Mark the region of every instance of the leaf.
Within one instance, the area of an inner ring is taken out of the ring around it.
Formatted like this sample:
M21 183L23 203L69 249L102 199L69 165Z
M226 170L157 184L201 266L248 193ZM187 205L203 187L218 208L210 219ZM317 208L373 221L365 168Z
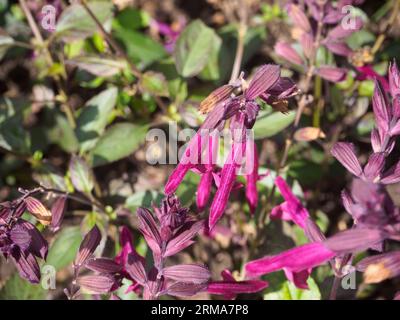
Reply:
M68 190L64 177L59 173L56 170L52 165L45 163L44 162L37 170L37 172L33 173L33 177L35 181L39 183L41 185L47 188L51 188L67 192Z
M158 204L162 199L163 198L163 194L156 191L150 190L146 191L142 191L136 192L127 198L125 202L125 206L130 210L133 212L136 212L137 208L142 207L149 207L154 203Z
M55 240L51 246L48 255L46 265L52 265L57 271L69 265L74 259L79 248L82 238L81 232L79 227L65 227L57 234Z
M142 91L154 95L159 96L168 97L169 94L168 89L168 85L166 81L165 77L163 74L151 71L149 71L144 73L140 80L139 84Z
M10 278L8 279L4 286L0 291L0 300L44 300L46 297L46 292L39 283L35 285L23 279L17 274L15 274Z
M267 113L269 112L261 112L254 126L254 131L255 139L259 139L266 138L273 136L280 132L286 128L294 121L295 117L295 112L291 111L287 115L279 112Z
M0 35L0 59L2 59L6 53L9 48L13 46L15 40L7 35Z
M114 108L116 104L118 92L117 88L113 87L102 92L91 99L86 103L84 108L77 120L77 129L76 133L81 146L81 152L88 151L94 147L100 135L103 133L108 121L110 113Z
M69 166L69 170L71 179L73 185L78 191L86 193L90 193L94 186L94 181L93 174L89 166L84 159L76 156L72 156Z
M93 34L98 31L98 27L95 22L82 5L78 4L72 4L64 10L58 20L56 27L56 35L67 41L75 40L85 38ZM105 22L111 21L112 15L112 1L92 1L87 3L89 8L104 27Z
M298 289L292 282L286 281L284 282L279 290L272 292L270 292L264 295L264 300L321 300L321 294L319 289L317 285L313 279L310 276L307 281L308 287L309 285L309 290Z
M221 70L223 66L223 61L220 61L224 59L224 58L222 50L223 50L221 37L215 36L213 38L213 42L212 51L210 55L210 58L207 64L200 74L200 78L203 80L217 80L221 78Z
M115 75L127 68L127 63L123 60L119 60L108 58L96 56L79 56L65 62L70 65L75 66L88 72L94 75L102 77L110 77Z
M139 126L129 123L118 123L109 128L105 133L98 141L91 153L92 162L93 166L97 166L113 162L121 159L131 154L144 142L147 132L148 126Z
M132 29L136 30L142 28L149 27L151 20L151 18L147 12L143 10L140 10L128 7L119 12L117 16L113 19L113 24L117 24L117 25L126 29Z
M54 126L48 130L48 137L51 142L56 144L60 146L63 150L69 153L73 153L79 150L79 143L75 133L65 116L58 113L54 117Z
M214 30L208 27L200 20L195 20L188 25L178 38L173 55L178 73L185 77L190 77L199 74L204 68L210 60L215 42L218 37Z
M152 63L161 59L166 56L166 52L163 46L144 34L128 29L123 28L117 25L113 26L114 31L113 35L124 45L127 55L135 63L136 63L139 69L142 69L148 66Z

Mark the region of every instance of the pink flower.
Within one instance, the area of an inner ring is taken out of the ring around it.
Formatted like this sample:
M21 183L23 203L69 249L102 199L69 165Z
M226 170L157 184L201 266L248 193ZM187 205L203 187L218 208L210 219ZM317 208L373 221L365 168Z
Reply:
M234 278L229 270L226 269L220 273L223 279L222 281L212 281L208 284L207 288L207 292L211 294L223 295L225 299L230 300L235 299L237 294L244 293L253 293L261 291L268 286L268 282L263 281L259 280L250 280L238 281Z

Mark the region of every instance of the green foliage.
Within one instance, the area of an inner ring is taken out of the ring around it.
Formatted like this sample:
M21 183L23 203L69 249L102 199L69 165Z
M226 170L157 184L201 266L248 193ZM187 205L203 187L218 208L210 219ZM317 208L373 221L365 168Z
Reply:
M0 300L42 300L46 299L46 290L44 290L40 284L34 285L23 279L17 274L12 275L6 282L4 286L0 290Z
M218 53L213 52L213 48L218 46L220 44L220 40L214 30L208 27L200 20L195 20L189 24L181 34L176 44L174 55L175 62L178 73L184 77L189 77L194 76L201 72L206 66L208 62L212 59L215 61L215 55Z
M272 112L272 110L264 110L266 111L261 111L259 115L256 123L254 127L254 133L255 139L261 139L271 137L277 134L286 128L294 121L295 117L295 111L290 111L289 113L285 114L278 112Z
M80 227L76 226L77 227L64 227L56 236L49 250L47 259L46 264L53 266L57 271L69 265L74 259L79 248L82 238Z
M93 34L98 28L95 22L86 11L82 5L78 4L73 4L66 8L63 12L58 20L56 27L56 35L67 41L79 39L87 37ZM99 21L103 24L111 21L112 15L112 3L108 1L89 1L88 6Z
M91 156L93 166L97 166L113 162L121 159L131 154L144 142L148 128L148 125L140 126L128 123L118 123L106 130L106 131L97 142L90 154Z
M265 300L321 300L321 294L317 285L313 279L310 276L307 281L308 287L309 285L309 290L298 289L292 282L286 281L277 286L276 290L269 288L267 293L263 296Z

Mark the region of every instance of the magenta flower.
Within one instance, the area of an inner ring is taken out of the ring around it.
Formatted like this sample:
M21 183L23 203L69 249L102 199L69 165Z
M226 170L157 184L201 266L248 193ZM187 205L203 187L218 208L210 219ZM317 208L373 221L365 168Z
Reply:
M253 127L260 107L256 101L258 97L275 103L289 98L298 92L295 86L290 80L280 77L280 67L272 65L264 65L257 70L248 86L244 86L240 95L233 97L233 90L242 87L243 80L218 88L203 101L200 108L206 112L210 111L199 131L191 140L180 162L167 181L164 193L169 194L176 190L186 174L190 169L202 175L197 194L197 203L200 209L203 209L209 199L211 184L211 171L218 188L210 208L209 229L213 228L224 212L231 192L236 184L236 177L244 159L248 170L247 177L247 190L246 194L251 210L254 211L257 204L256 183L259 174L254 167L258 165L254 152L254 144L250 139L246 130ZM220 174L220 181L217 182L215 173L218 169L215 166L213 161L205 166L201 163L204 150L208 150L207 145L209 144L210 136L222 130L227 119L231 119L230 128L232 136L232 145L231 150Z
M269 256L256 260L250 262L245 265L246 275L249 277L256 277L280 270L285 269L288 271L293 273L304 272L312 268L322 264L330 260L336 256L335 252L327 248L323 243L315 242L316 243L311 243L290 249L274 256Z
M225 269L221 273L223 280L221 281L211 281L207 286L207 292L211 294L219 295L223 295L225 300L230 300L235 299L237 294L246 293L253 293L261 291L268 286L268 282L263 281L259 280L250 280L238 281L234 278L229 270Z

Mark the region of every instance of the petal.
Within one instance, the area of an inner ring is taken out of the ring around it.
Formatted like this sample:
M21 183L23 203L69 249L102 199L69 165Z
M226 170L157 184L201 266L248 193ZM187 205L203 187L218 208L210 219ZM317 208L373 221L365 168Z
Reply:
M263 290L268 286L268 282L259 280L247 280L243 281L213 281L208 284L207 288L207 292L211 294L220 295L230 296L243 293L255 293Z
M24 200L27 206L27 210L34 216L44 225L48 225L51 223L52 215L50 211L38 200L34 198L29 196Z
M114 261L114 260L107 258L93 258L89 260L85 266L87 268L93 271L101 273L111 273L109 274L117 273L122 271L122 266Z
M38 264L34 256L30 253L25 253L19 249L15 248L11 252L11 256L14 261L19 273L21 277L27 280L32 283L40 283L40 269Z
M349 171L358 177L362 175L362 169L355 154L354 147L354 145L350 143L341 142L337 142L334 146L331 151L332 155Z
M229 197L234 184L236 179L236 172L239 166L240 160L242 153L243 143L234 143L231 151L226 162L225 163L221 173L221 180L218 188L210 208L209 223L209 229L211 230L215 225L222 215L228 202Z
M245 96L247 100L252 100L256 98L272 86L279 80L280 76L280 67L277 65L268 64L262 66L258 68L251 81L248 88L245 92Z
M284 42L279 42L275 45L274 49L277 55L281 56L281 57L290 62L297 65L301 65L305 64L303 59L292 46Z
M341 39L349 37L351 34L361 29L363 25L363 21L360 17L356 17L354 20L354 25L346 25L347 24L345 23L341 23L339 24L328 33L328 38L333 39ZM345 25L347 26L345 28L344 25Z
M304 32L310 32L312 29L309 21L303 10L297 5L292 4L288 6L288 14L291 19L294 26L301 28Z
M384 173L380 182L384 184L392 184L396 183L400 181L400 162L399 162L393 166L385 172Z
M253 141L251 145L249 149L253 150L252 152L246 149L246 164L250 164L252 168L249 174L246 175L246 198L249 205L250 210L251 214L254 214L258 204L258 193L257 189L258 173L258 169L259 165L258 160L258 154L256 145ZM247 144L248 148L250 145Z
M125 266L126 270L131 277L137 282L143 286L147 283L147 275L144 266L143 262L138 256L133 254L129 254L128 256L128 260Z
M51 226L55 232L59 229L63 219L65 211L65 208L67 196L59 196L61 197L57 197L57 198L53 204L51 210L52 217Z
M394 61L390 64L389 69L389 74L388 72L389 78L389 82L390 90L392 97L394 97L398 95L400 95L400 72L397 65L396 61Z
M351 55L352 54L352 50L351 49L347 44L343 42L339 42L330 40L328 40L324 42L324 44L328 49L330 51L338 55L347 57Z
M181 232L179 233L172 239L168 242L164 256L165 257L171 256L181 251L193 243L192 238L198 234L200 230L204 227L204 221L199 221L194 223L191 222L186 224Z
M374 153L370 156L367 164L364 169L364 174L367 179L373 182L377 179L379 179L381 172L385 166L385 162L386 156L384 152L380 152L378 153Z
M32 224L26 221L21 219L17 223L23 225L24 228L27 229L32 239L30 245L28 249L28 251L34 254L34 255L43 259L46 259L48 251L48 244L47 242L37 228Z
M213 177L212 171L209 171L204 174L201 177L197 190L196 197L196 201L197 207L199 211L203 211L207 204L210 196Z
M378 129L386 134L389 130L389 123L391 119L391 116L388 104L385 96L378 81L375 81L375 87L372 102L373 109L376 119Z
M324 79L333 82L340 82L344 80L346 76L347 72L347 70L342 68L338 68L329 66L321 66L316 69L316 73Z
M245 266L247 276L252 277L258 276L280 270L284 268L290 269L292 271L302 271L322 264L336 256L336 253L326 247L321 243L309 243L283 252L274 256L269 256L247 263Z
M99 229L96 224L86 235L83 240L80 246L77 256L75 260L75 265L80 266L84 264L94 252L98 246L101 240L101 234Z
M313 56L315 51L314 43L314 39L312 35L308 33L305 33L301 36L300 41L305 57L309 58Z
M210 271L206 267L202 265L192 264L180 264L182 265L177 265L169 267L164 268L161 272L163 276L169 279L181 282L199 284L206 283L210 279L211 275Z
M145 238L147 243L150 247L153 252L157 254L161 252L160 246L162 242L161 236L156 223L151 213L148 209L144 208L140 208L137 210L137 214L139 221L139 229Z
M354 228L339 233L331 237L324 241L324 245L331 250L338 253L354 253L366 250L372 246L385 240L389 236L381 230L377 229L365 228Z
M400 251L390 252L365 258L359 262L356 266L358 271L364 272L364 282L369 284L374 283L378 283L390 278L396 277L400 275Z
M101 294L110 292L115 285L116 283L116 279L110 276L106 275L88 275L86 276L82 276L77 278L77 282L80 287L84 290L84 292L92 294Z

